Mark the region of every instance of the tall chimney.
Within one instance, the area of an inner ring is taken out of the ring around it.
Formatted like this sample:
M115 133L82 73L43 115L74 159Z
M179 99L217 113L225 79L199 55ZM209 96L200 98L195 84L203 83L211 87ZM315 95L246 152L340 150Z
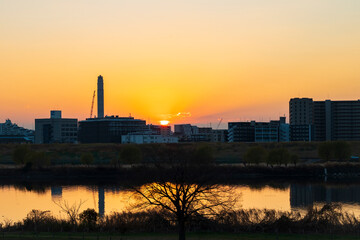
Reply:
M98 112L98 118L103 118L104 116L104 99L103 82L103 78L100 74L98 77L97 94L98 102L97 100Z

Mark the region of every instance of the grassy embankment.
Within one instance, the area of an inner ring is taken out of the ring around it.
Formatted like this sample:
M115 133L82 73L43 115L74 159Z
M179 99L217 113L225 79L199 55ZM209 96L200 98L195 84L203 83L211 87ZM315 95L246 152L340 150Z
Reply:
M335 158L327 162L320 160L318 153L319 142L297 142L295 143L193 143L169 144L155 144L133 145L136 150L134 156L138 153L140 157L135 164L130 164L121 156L125 149L129 148L129 145L115 144L72 144L26 145L30 154L25 155L36 162L28 167L26 163L15 165L13 152L21 145L15 144L0 144L0 178L7 179L18 177L17 180L39 180L43 179L52 180L75 178L90 178L95 179L101 177L105 180L120 180L124 178L137 178L143 171L150 181L157 174L151 163L165 163L171 159L182 158L186 156L195 160L203 158L206 163L209 159L216 164L210 164L206 171L213 171L214 175L221 177L226 177L229 181L248 178L289 177L301 178L308 177L323 177L325 168L327 168L329 177L347 176L352 178L360 176L360 162L336 162ZM286 166L282 164L268 165L264 163L258 164L244 164L244 157L248 150L255 146L260 146L268 152L275 149L286 149L291 155L297 155L299 159L296 165L291 162ZM360 142L349 142L351 155L360 156ZM90 153L92 159L88 165L81 162L83 156ZM205 151L196 151L205 146ZM37 159L47 159L36 163ZM41 153L39 156L33 153Z
M37 151L43 151L47 153L51 159L52 163L57 165L68 164L80 164L81 155L86 152L91 152L94 156L95 161L94 164L108 164L112 161L110 160L118 158L119 153L124 146L120 144L46 144L40 145L32 144L34 145L29 145L30 149ZM257 146L261 146L268 150L284 147L293 153L299 156L300 160L305 161L312 159L318 159L317 149L318 143L297 142L295 143L206 143L207 145L212 146L214 158L216 163L224 163L231 164L242 163L244 155L249 147ZM189 151L204 143L182 143L177 145L166 144L162 144L159 150L159 144L151 144L137 145L140 149L142 153L144 163L152 161L155 154L167 147L175 147L179 146L183 147L184 151L189 150ZM12 157L14 150L18 145L16 144L0 144L0 164L13 164ZM353 155L360 155L360 142L350 142Z
M168 144L148 144L136 145L142 152L144 162L151 162L153 159L153 155L157 153L160 150L173 147L178 148L179 146L186 150L190 151L198 146L206 144L212 148L216 164L217 163L242 163L246 151L251 147L260 146L267 150L271 150L277 148L285 148L291 153L298 155L300 160L303 161L319 159L318 152L318 147L320 143L316 142L290 142L288 143L190 143ZM40 144L42 145L32 144L28 147L33 150L46 152L52 160L54 164L80 164L80 159L82 154L88 152L92 153L95 158L95 164L107 164L111 162L111 159L117 158L120 152L125 145L119 144ZM13 164L12 155L15 149L20 144L0 144L0 164ZM360 142L348 142L351 147L351 155L360 156Z

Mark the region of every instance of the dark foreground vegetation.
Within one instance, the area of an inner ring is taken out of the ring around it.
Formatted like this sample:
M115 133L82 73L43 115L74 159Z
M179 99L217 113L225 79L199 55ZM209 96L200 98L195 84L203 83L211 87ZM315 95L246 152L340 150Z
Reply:
M174 240L178 238L175 234L163 233L140 233L130 234L108 233L48 233L44 232L40 233L7 232L3 232L1 238L2 239L20 240L27 239L56 240L97 240ZM345 235L325 234L283 234L249 233L251 234L243 233L190 233L188 239L191 240L305 240L358 240L358 236L351 235L343 236Z
M297 212L280 212L272 210L258 210L254 209L237 211L223 212L210 218L203 215L194 216L187 223L188 233L243 233L292 234L309 234L352 235L359 236L360 230L360 219L352 215L342 211L340 206L335 204L328 204L320 208L312 207L308 209L306 213L301 214ZM1 227L1 231L6 233L15 232L20 233L32 232L36 233L41 232L57 233L66 232L92 232L106 234L161 233L165 233L172 234L177 232L177 223L172 220L174 218L166 211L161 211L153 210L138 212L133 212L113 213L100 219L93 209L88 209L77 215L75 219L70 218L66 219L60 219L53 217L49 211L32 210L23 221L12 223L4 223Z

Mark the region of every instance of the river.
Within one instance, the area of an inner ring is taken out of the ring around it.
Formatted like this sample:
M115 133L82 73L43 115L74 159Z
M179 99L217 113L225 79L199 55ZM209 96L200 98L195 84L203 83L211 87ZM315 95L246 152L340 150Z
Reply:
M128 211L137 211L133 207L135 202L134 194L131 190L126 189L122 186L113 184L99 185L87 185L55 185L43 187L37 186L0 185L0 222L7 221L17 221L21 220L33 209L43 210L44 211L49 210L54 215L58 217L66 217L64 213L58 205L60 204L77 205L82 202L81 209L94 208L102 215L113 212ZM270 184L263 183L259 184L239 184L233 185L233 190L237 197L235 208L241 208L248 209L252 208L263 209L265 208L283 211L296 211L305 212L306 208L311 205L320 206L326 203L334 202L342 204L344 210L356 215L360 215L360 183L347 184L311 183L290 183Z

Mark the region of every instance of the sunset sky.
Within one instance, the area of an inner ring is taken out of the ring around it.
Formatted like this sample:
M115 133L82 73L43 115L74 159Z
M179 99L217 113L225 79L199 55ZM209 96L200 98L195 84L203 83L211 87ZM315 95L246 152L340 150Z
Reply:
M278 119L280 115L288 115L288 102L291 97L311 97L317 100L331 100L360 99L360 0L352 0L160 0L0 0L0 78L1 94L0 123L8 118L22 126L34 128L34 119L48 117L50 109L61 109L64 117L83 119L89 117L93 92L96 88L97 75L104 76L105 102L105 115L133 116L157 124L162 120L169 120L170 124L179 123L190 123L215 126L222 117L224 129L228 121L237 121Z

